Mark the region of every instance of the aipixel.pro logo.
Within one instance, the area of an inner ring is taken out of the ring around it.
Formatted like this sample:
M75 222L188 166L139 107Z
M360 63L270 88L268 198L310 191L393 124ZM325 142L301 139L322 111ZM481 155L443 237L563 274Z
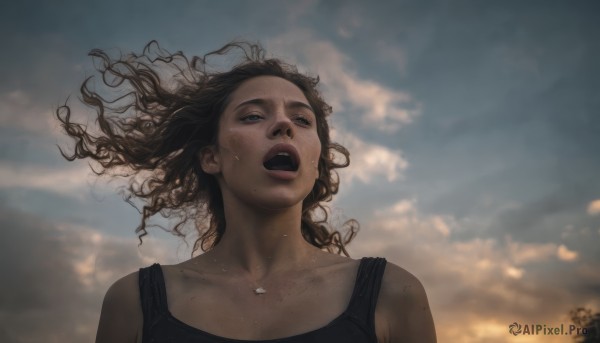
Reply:
M509 332L515 336L519 335L522 331L522 326L516 322L515 322L509 325Z
M545 324L524 324L522 325L516 322L509 325L509 333L515 336L520 335L556 335L554 336L563 335L588 335L589 333L588 328L582 328L572 324L567 326L561 324L558 326L549 326Z

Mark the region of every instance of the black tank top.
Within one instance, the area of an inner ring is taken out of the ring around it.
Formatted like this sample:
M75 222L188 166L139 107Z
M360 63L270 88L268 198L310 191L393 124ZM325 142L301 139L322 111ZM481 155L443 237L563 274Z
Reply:
M156 264L139 270L139 280L140 292L143 315L143 330L142 343L226 343L263 342L274 343L278 342L287 343L329 343L333 342L356 343L377 343L374 321L374 314L382 278L385 269L386 259L382 258L365 257L361 259L352 295L348 306L344 312L324 327L308 332L288 337L268 340L240 340L221 337L209 333L186 324L172 316L168 309L164 279L160 265Z

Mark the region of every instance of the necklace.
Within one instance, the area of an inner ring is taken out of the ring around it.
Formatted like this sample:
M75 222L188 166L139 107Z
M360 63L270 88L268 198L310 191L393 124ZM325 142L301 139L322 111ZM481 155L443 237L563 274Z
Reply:
M253 289L254 294L257 295L265 294L267 291L263 287L259 286L258 287ZM222 269L223 272L227 272L227 269L223 268Z
M261 295L266 293L267 291L263 287L259 286L259 287L253 289L254 294L257 295ZM220 269L224 272L226 272L229 270L223 267ZM212 261L216 263L217 261L216 259L212 259L214 260ZM194 262L193 264L198 264L198 262ZM286 236L288 235L283 235Z

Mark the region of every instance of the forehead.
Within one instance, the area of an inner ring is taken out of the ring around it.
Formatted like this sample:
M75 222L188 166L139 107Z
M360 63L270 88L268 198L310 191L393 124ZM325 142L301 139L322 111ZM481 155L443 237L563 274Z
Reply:
M261 99L277 101L279 100L288 101L295 101L309 103L301 89L291 82L279 77L273 76L258 76L244 81L231 95L229 105L234 106L249 99Z

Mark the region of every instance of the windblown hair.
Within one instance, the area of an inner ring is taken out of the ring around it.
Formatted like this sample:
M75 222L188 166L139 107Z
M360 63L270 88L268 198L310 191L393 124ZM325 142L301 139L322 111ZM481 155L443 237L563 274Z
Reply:
M182 228L193 219L198 236L195 241L192 254L199 248L206 252L218 244L226 229L222 195L216 178L200 169L198 154L203 147L216 145L220 117L228 103L231 95L244 81L257 76L277 76L294 83L304 94L315 112L317 131L321 144L321 153L318 164L319 177L310 193L303 201L301 224L302 235L306 241L319 248L349 256L345 248L358 232L358 223L352 219L343 224L348 230L344 237L328 223L328 212L323 203L331 200L338 191L339 179L335 169L349 166L349 151L330 139L327 117L333 111L316 89L320 79L299 73L296 67L277 59L265 58L265 50L259 45L246 42L233 42L203 56L189 59L180 51L171 53L159 47L158 42L152 41L145 46L141 56L133 53L113 59L105 51L94 49L89 54L99 64L95 66L108 93L116 94L111 98L104 97L105 92L95 91L91 82L94 77L88 77L80 87L81 101L95 110L99 130L92 132L87 126L71 120L71 109L66 103L56 109L56 115L67 135L75 141L74 152L70 155L59 149L63 157L70 161L87 158L94 160L101 168L93 171L98 175L127 176L126 200L132 204L131 198L136 198L144 203L141 222L136 230L141 244L150 218L159 212L163 217L179 219L173 227L167 230L180 237L186 236ZM229 57L232 52L241 52L241 61L227 71L209 71L208 58Z

